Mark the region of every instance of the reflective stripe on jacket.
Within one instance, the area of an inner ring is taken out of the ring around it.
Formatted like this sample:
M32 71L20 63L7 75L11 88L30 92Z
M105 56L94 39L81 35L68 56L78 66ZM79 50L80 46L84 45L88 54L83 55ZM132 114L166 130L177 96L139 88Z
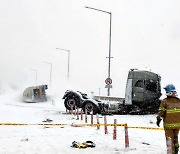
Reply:
M172 128L172 129L176 128L180 128L180 99L176 97L168 97L164 99L163 99L160 105L158 115L157 117L159 118L163 118L164 123L164 127L167 128Z

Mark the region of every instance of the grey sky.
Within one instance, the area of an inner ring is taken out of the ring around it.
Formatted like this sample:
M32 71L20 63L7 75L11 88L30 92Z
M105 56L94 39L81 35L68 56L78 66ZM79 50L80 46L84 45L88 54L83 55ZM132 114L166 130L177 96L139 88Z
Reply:
M123 96L124 92L128 70L131 68L145 69L154 71L162 76L162 86L168 83L174 83L180 92L180 85L179 78L180 74L179 69L180 64L179 60L180 40L180 20L179 16L180 12L180 2L177 0L115 0L108 1L102 0L17 0L0 0L0 70L1 88L6 81L18 84L26 83L28 86L34 84L35 77L35 73L31 68L38 70L38 84L49 83L49 76L50 66L42 61L52 62L53 66L52 79L52 88L56 86L65 90L67 86L77 89L81 89L87 92L94 91L97 95L100 89L101 95L106 95L107 91L104 81L108 74L108 54L109 32L109 15L104 13L84 8L87 6L107 11L112 12L112 42L111 55L114 57L111 62L111 77L113 81L113 88L110 95ZM67 82L67 53L56 49L57 47L70 50L70 77Z

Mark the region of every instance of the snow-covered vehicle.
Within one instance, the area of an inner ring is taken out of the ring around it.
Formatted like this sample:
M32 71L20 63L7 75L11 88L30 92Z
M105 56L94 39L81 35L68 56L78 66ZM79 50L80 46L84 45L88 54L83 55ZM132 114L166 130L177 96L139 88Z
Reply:
M47 85L40 85L38 86L34 86L26 88L23 93L23 100L26 102L42 102L47 101L46 94L45 90L49 88L48 87Z
M65 98L64 104L66 108L70 110L72 105L74 110L75 106L82 108L85 112L86 108L89 114L92 110L94 114L99 113L105 114L109 113L126 114L141 114L156 113L158 110L160 102L159 97L160 99L161 93L161 83L160 85L161 77L157 74L149 71L135 70L133 69L129 71L126 86L125 94L125 98L120 98L105 96L95 96L94 98L90 98L85 94L78 91L66 91L63 97L64 100ZM118 103L115 103L112 101L116 99L117 101L118 99ZM106 100L106 103L101 101L99 100Z

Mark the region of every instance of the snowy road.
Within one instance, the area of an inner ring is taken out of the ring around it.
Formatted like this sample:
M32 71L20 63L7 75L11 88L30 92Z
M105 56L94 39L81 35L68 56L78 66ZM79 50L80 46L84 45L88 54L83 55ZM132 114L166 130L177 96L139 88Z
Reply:
M17 126L2 126L1 124L0 129L0 154L70 154L122 154L126 153L131 154L166 154L166 149L164 131L160 130L155 130L139 129L129 128L128 130L130 147L125 149L124 127L117 127L117 140L113 140L113 127L111 126L108 127L108 134L104 134L104 127L101 127L98 131L96 127L83 126L85 127L73 127L69 125L65 126L43 126L39 125ZM65 109L62 100L55 99L55 105L52 105L52 101L50 100L44 103L24 103L18 100L13 97L7 97L7 95L1 95L0 112L1 113L0 120L1 123L5 122L16 123L37 124L41 123L46 119L50 119L54 121L48 123L69 124L73 124L71 123L81 124L86 122L79 120L74 116L65 113ZM114 119L117 119L117 123L122 124L126 123L130 126L137 126L156 127L155 123L156 119L156 115L143 115L139 116L133 115L116 115L112 116L107 116L107 123L113 123ZM70 147L73 141L84 142L88 140L92 140L97 146L94 148L78 149ZM104 118L100 115L100 123L103 123ZM90 115L88 118L88 123L90 123ZM93 122L96 122L95 118Z

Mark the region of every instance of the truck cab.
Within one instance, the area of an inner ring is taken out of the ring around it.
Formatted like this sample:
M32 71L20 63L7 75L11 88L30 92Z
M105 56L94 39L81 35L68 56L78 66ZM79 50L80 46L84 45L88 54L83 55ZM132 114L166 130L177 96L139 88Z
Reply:
M149 71L137 70L131 69L128 74L127 82L126 84L125 101L125 105L127 105L138 108L143 109L152 108L153 110L158 108L160 102L159 99L161 95L161 84L160 86L161 77L157 74Z

